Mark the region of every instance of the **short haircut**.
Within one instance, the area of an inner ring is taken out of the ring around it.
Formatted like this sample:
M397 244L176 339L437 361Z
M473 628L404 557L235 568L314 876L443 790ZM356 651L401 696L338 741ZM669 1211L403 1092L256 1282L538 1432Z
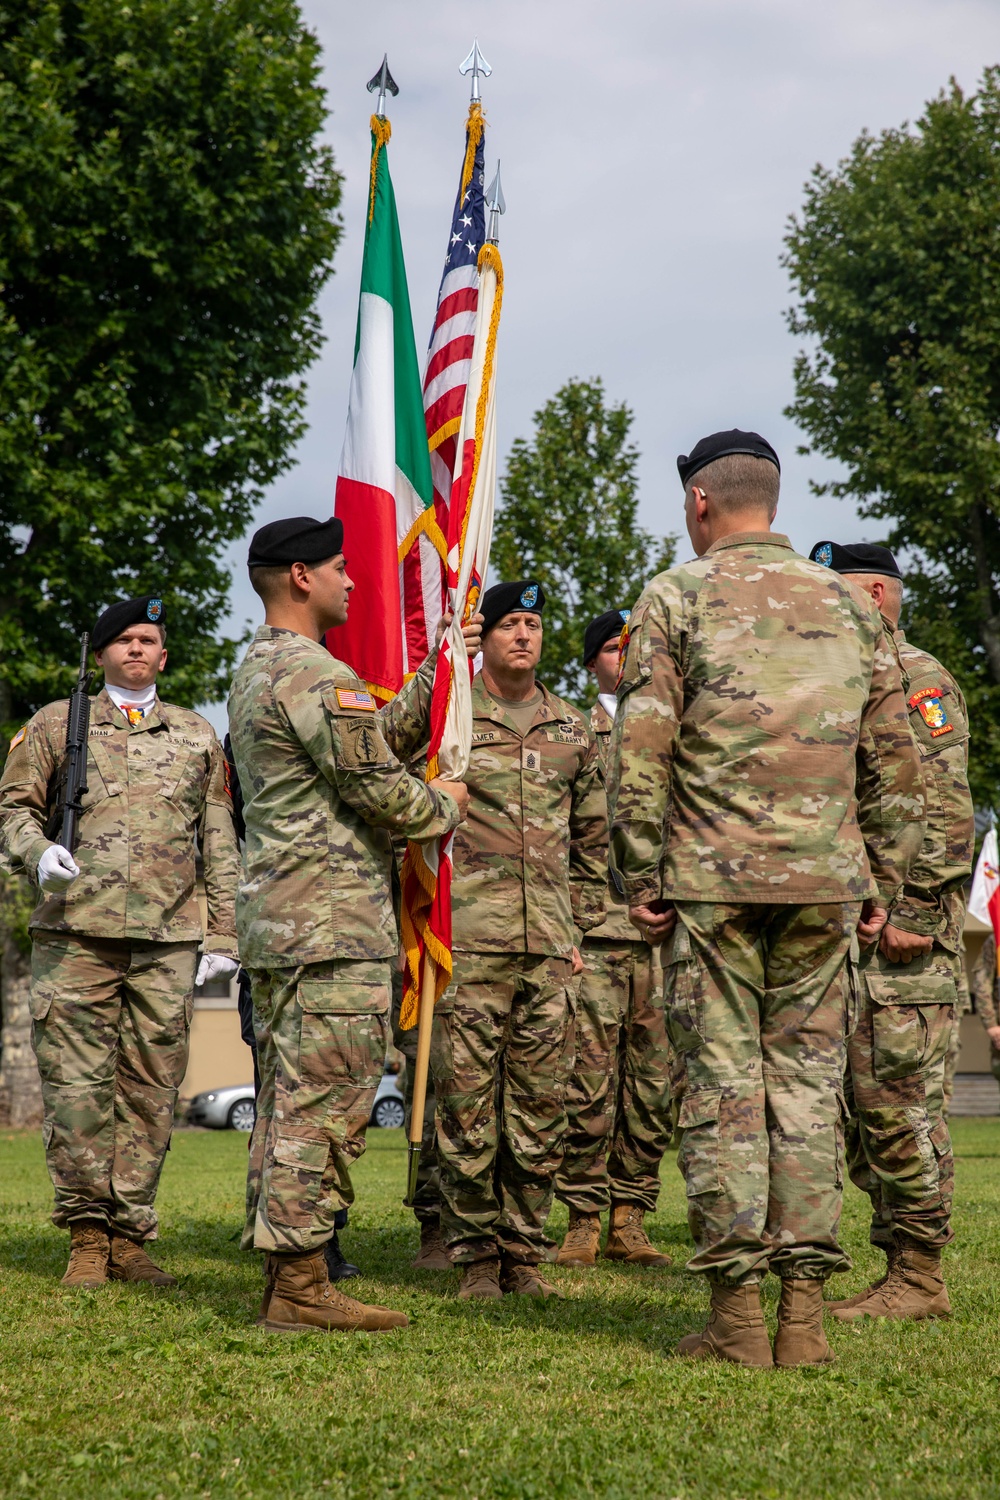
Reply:
M711 496L722 513L737 513L745 510L766 509L772 519L777 506L780 484L780 474L775 465L767 459L751 454L727 454L716 459L693 475L684 493L696 488L701 489Z
M290 573L290 564L269 566L257 566L249 568L249 579L254 592L260 597L266 606L273 602L284 584L286 586Z

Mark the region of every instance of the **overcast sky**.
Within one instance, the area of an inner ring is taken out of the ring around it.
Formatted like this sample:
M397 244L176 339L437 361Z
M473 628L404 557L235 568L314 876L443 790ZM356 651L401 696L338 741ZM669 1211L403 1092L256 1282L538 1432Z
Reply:
M632 0L631 5L585 0L495 0L488 6L445 0L379 0L378 5L304 0L303 12L324 46L328 136L344 179L344 235L321 307L327 343L309 378L309 428L293 467L269 492L256 524L284 515L330 513L343 434L356 319L369 164L369 79L386 51L401 93L389 104L393 133L389 156L402 230L418 352L426 348L462 155L469 83L456 71L476 35L494 73L482 86L487 119L487 180L501 156L507 212L500 229L506 284L497 369L501 463L513 437L530 435L532 414L568 377L602 376L609 397L629 403L641 459L641 518L647 528L662 534L682 526L675 458L708 431L735 426L759 430L776 445L784 466L778 523L802 551L821 537L877 539L878 523L861 521L847 503L812 498L807 481L823 474L822 461L794 454L802 435L781 413L792 397L793 339L783 318L791 293L779 260L786 220L801 207L803 185L816 162L834 166L859 134L914 120L952 74L970 91L987 65L1000 60L999 0ZM246 581L243 541L234 547L233 626L259 622L259 606Z

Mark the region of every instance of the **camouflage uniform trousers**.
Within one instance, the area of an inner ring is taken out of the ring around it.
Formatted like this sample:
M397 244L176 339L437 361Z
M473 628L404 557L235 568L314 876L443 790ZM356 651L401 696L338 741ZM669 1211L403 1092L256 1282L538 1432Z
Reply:
M310 1253L332 1237L337 1213L354 1201L349 1165L364 1152L366 1131L386 1054L391 975L388 961L333 960L291 968L251 971L255 1031L261 1080L248 1166L246 1219L242 1248L293 1254Z
M964 952L952 955L957 994L954 1018L944 1062L943 1095L943 1113L946 1120L949 1116L954 1092L955 1079L961 1048L961 1019L972 1012L972 1003L965 965Z
M894 1244L898 1233L928 1249L941 1248L954 1237L950 1224L954 1174L952 1149L943 1107L945 1059L953 1028L955 989L951 956L938 948L906 965L889 963L878 951L864 955L861 968L861 1006L858 1024L848 1042L847 1094L850 1116L847 1132L847 1160L852 1181L871 1198L873 1209L870 1242L885 1249Z
M537 1265L550 1245L543 1227L551 1208L555 1176L561 1163L566 1122L565 1093L573 1062L574 983L569 959L543 957L536 954L477 954L456 952L454 980L435 1010L431 1057L437 1103L437 1134L443 1233L453 1262L464 1263L493 1256L499 1248L512 1259Z
M34 1047L42 1083L46 1161L55 1191L54 1223L61 1229L82 1218L97 1218L136 1241L156 1238L157 1222L154 1201L171 1134L178 1091L187 1067L198 943L132 942L35 930L33 937L30 1001Z
M769 1269L782 1277L822 1279L851 1265L837 1241L842 1200L845 1039L852 993L848 961L860 912L859 902L803 906L678 902L676 931L665 949L667 1026L672 1044L683 1057L679 1165L686 1182L690 1227L697 1251L686 1267L729 1285L759 1280Z
M585 969L578 982L573 1073L566 1092L567 1122L563 1163L556 1177L555 1196L581 1213L600 1214L614 1203L636 1203L646 1212L654 1212L659 1192L659 1165L673 1133L669 1093L670 1049L664 1022L662 952L638 941L633 943L598 940L585 943L582 952Z
M441 1211L439 1173L436 1140L434 1078L428 1072L421 1151L413 1210L420 1223L438 1223ZM405 1062L403 1085L406 1133L409 1138L415 1072L415 1063L418 1031L416 1027L405 1030L400 1029L399 1020L403 989L403 976L398 967L393 970L391 1016L393 1045L404 1054Z

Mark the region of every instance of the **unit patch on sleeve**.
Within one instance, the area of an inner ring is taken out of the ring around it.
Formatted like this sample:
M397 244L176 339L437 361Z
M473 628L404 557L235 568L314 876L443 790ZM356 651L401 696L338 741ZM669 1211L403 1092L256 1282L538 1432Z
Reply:
M364 690L344 689L336 688L336 695L338 706L344 709L355 710L365 710L374 711L376 706L372 695Z
M926 688L912 695L908 701L909 707L918 711L929 730L932 738L936 738L954 731L954 726L950 720L939 689Z

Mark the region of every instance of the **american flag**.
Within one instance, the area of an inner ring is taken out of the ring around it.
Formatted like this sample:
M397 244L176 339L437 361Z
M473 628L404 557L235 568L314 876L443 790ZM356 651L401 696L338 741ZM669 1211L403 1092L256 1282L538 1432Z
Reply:
M480 101L471 102L466 129L466 148L428 353L423 389L423 401L432 473L434 522L421 531L401 560L404 630L407 675L415 671L427 654L444 604L444 567L449 508L463 406L469 376L479 294L478 256L485 239L484 172L484 122Z

